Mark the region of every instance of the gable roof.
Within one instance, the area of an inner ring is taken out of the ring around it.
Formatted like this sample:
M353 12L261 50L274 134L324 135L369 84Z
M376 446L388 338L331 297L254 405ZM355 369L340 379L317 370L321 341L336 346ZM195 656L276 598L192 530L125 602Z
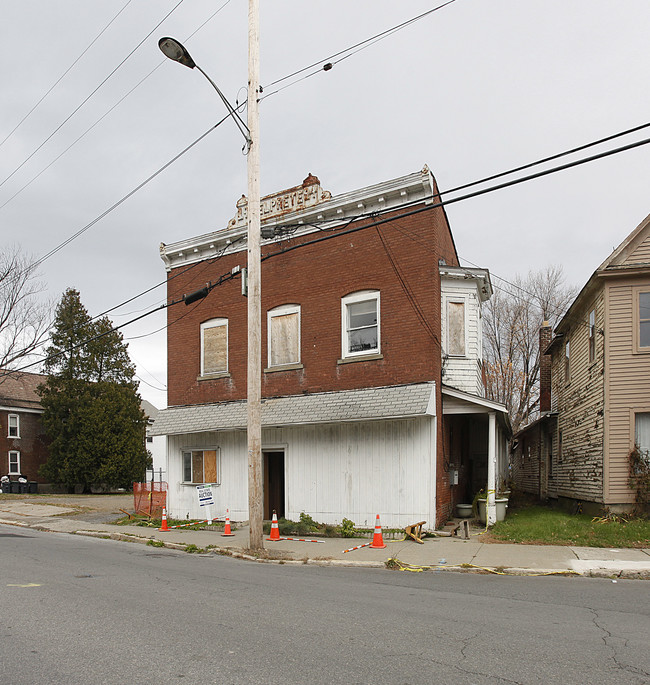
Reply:
M431 415L435 414L435 382L310 394L262 399L262 426L267 427L348 422L403 418ZM160 410L150 431L150 435L167 435L243 429L247 426L247 404L244 400L200 405L175 406Z
M4 377L0 383L0 406L5 407L10 407L34 409L41 409L40 398L36 391L37 387L46 380L46 376L39 374L35 374L23 372L13 372L9 375Z
M550 352L561 335L570 327L574 316L579 316L580 309L585 300L589 300L598 289L602 287L602 278L639 274L650 274L650 214L620 243L620 244L596 270L583 287L555 329L555 336L546 353Z

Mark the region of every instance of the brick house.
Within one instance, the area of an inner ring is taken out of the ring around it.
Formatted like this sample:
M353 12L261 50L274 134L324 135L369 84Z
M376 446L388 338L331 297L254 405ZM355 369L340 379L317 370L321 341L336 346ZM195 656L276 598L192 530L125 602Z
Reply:
M402 526L423 519L432 527L450 517L455 502L470 499L471 476L488 472L488 455L497 470L507 457L505 408L484 400L481 379L480 303L492 294L487 271L461 269L444 209L433 202L438 188L427 166L423 171L334 197L310 174L301 185L262 199L262 407L265 519L273 512L296 519L303 510L321 522L337 523L345 516L359 525L371 525L378 512L385 526ZM151 433L167 436L168 509L174 518L201 517L194 485L213 482L217 509L235 520L248 519L246 417L247 316L240 275L246 264L246 199L239 200L234 218L224 229L160 247L168 274L168 302L207 286L211 294L186 308L168 308L168 408L159 412ZM472 440L445 443L442 416L448 410L450 425L475 424ZM471 469L471 461L481 461L481 468Z
M46 438L41 419L42 409L36 389L45 379L43 375L21 372L16 372L2 378L0 385L0 476L9 475L12 480L16 480L20 474L29 481L41 483L45 482L38 472L40 466L47 461L49 455Z
M544 367L540 367L541 380L540 419L514 436L512 466L517 487L545 499L556 499L587 511L597 511L607 508L614 512L629 510L634 505L634 493L629 486L628 455L636 443L647 456L650 452L650 216L643 221L597 269L578 295L552 335L549 327L541 329L540 342Z

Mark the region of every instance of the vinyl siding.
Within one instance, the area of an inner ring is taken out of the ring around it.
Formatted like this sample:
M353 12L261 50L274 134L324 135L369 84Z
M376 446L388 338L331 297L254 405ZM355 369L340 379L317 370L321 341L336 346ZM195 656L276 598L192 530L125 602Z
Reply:
M633 493L628 486L628 455L634 442L634 410L647 409L650 405L650 354L645 353L635 354L633 350L634 338L634 288L643 285L644 281L631 280L609 283L606 290L608 319L607 354L607 370L608 388L606 406L609 428L606 450L608 456L605 487L606 491L606 503L624 503L634 501ZM650 245L647 239L635 252L632 257L636 257L643 246L646 251L646 258L650 258ZM650 290L650 281L645 282Z
M650 263L650 234L636 248L629 256L626 260L626 264L641 264Z

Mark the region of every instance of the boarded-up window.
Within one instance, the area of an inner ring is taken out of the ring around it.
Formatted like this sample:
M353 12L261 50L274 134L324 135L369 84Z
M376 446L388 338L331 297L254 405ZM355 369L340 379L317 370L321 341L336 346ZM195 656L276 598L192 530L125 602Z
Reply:
M565 344L564 370L565 372L565 381L568 383L570 380L570 342L568 339Z
M215 319L201 324L201 375L205 375L223 373L227 373L228 369L228 330L227 319Z
M268 323L269 367L300 363L300 307L291 305L277 308L268 312Z
M218 463L217 456L218 452L215 448L210 450L195 450L183 452L183 481L195 483L219 483Z
M447 309L448 313L448 354L454 356L465 356L465 304L462 302L453 302L449 301Z

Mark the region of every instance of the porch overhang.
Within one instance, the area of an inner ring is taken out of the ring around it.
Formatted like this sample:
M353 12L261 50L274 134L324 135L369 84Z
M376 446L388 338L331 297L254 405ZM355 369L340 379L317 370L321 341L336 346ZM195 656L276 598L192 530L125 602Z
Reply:
M494 412L499 423L509 436L513 433L507 409L503 404L481 397L452 388L448 386L442 385L441 389L443 401L442 404L442 411L443 415L465 414L489 414Z
M264 428L411 418L436 415L435 382L287 396L262 399L262 424ZM247 403L243 400L219 403L170 407L159 411L150 431L150 435L174 435L229 430L245 430L247 423Z

